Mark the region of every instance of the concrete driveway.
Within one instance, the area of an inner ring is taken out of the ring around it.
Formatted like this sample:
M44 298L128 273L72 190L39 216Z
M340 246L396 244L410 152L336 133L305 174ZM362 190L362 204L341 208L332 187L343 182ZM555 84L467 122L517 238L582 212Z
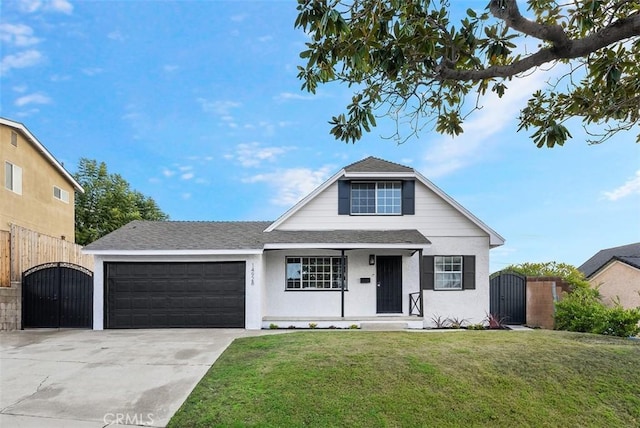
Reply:
M30 330L0 333L0 427L104 427L110 425L150 426L159 427L165 426L212 364L235 338L266 333L232 329L161 329L157 330L113 330L101 331L79 330Z

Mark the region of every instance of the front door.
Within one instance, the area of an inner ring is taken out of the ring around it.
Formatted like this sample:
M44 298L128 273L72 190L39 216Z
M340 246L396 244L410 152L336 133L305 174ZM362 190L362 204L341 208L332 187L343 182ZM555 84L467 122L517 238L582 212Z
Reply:
M402 313L402 256L378 256L376 260L377 270L377 313Z

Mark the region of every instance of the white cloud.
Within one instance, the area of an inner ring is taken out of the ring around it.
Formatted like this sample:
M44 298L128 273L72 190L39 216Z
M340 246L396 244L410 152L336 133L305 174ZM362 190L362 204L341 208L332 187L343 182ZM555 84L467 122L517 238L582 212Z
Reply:
M43 94L39 93L35 93L20 97L16 100L14 104L19 107L22 107L31 104L47 104L51 103L51 99L47 96Z
M0 74L4 74L13 69L25 68L37 65L39 63L42 61L42 55L39 51L35 50L28 50L16 54L10 55L5 56L0 63Z
M183 200L187 200L191 198L191 193L185 192L187 193L182 193L181 197L182 197Z
M162 171L163 176L167 177L173 177L171 176L175 175L175 171L173 171L167 168L164 168Z
M163 71L170 73L178 70L179 68L179 66L170 64L167 64L163 66Z
M8 44L12 44L19 47L24 47L33 45L38 43L42 40L33 35L33 29L27 25L21 24L0 24L0 41Z
M423 158L425 165L422 169L432 178L444 176L482 160L486 154L492 153L491 149L499 143L494 136L511 124L516 115L533 92L544 85L545 79L549 77L541 73L533 73L532 75L507 82L508 89L503 97L499 98L493 94L484 99L482 109L475 111L463 125L464 133L457 137L443 136L429 147Z
M307 101L312 100L318 95L304 95L299 93L285 92L281 92L281 93L274 97L273 98L274 100L282 102L292 100L303 100Z
M281 146L283 147L264 147L258 142L253 142L249 143L242 143L237 145L235 153L231 155L224 156L236 160L242 167L258 167L265 161L274 162L278 156L294 149L293 147Z
M230 110L238 108L242 106L241 103L233 101L213 101L202 98L198 98L197 101L201 106L204 112L210 113L214 113L221 116L230 116Z
M17 85L12 88L15 92L19 93L23 93L27 91L28 87L25 85Z
M190 172L182 174L180 178L183 180L190 180L194 177L194 173Z
M58 12L67 14L71 14L73 11L73 5L67 0L20 0L20 6L21 10L25 12L32 13L37 12L41 10L43 11Z
M262 43L268 42L272 40L273 40L273 36L269 35L264 36L258 37L258 39L257 40Z
M91 67L89 68L85 68L81 70L83 74L87 75L88 76L94 76L103 73L104 71L102 68L98 67Z
M313 170L308 168L297 168L278 170L272 173L260 174L249 177L242 180L245 183L265 183L276 190L276 196L269 201L275 205L290 206L296 203L305 196L311 192L326 180L333 168L332 166L325 166L317 170Z
M121 42L126 40L126 39L122 33L118 30L115 30L107 34L107 37L112 40Z
M611 201L615 201L622 198L632 195L636 194L640 194L640 170L638 170L634 177L628 179L625 183L618 187L610 191L603 192L605 198Z

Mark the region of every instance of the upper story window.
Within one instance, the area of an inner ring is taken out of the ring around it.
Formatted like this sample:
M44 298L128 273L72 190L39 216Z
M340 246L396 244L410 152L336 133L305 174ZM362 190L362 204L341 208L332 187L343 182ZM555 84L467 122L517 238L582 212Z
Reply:
M16 147L17 147L18 143L18 136L16 132L15 131L11 131L11 144Z
M402 214L402 182L353 182L351 185L351 214L393 214L398 215Z
M9 190L17 194L22 194L22 168L19 167L9 162L5 162L5 187Z
M66 203L69 203L69 192L60 188L54 185L53 190L53 194L54 198Z

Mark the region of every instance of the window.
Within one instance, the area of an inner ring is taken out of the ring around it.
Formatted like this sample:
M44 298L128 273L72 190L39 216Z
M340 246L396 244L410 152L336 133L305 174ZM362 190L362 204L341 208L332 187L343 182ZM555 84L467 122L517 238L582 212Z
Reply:
M5 187L13 192L18 194L22 194L22 168L12 164L9 162L5 162Z
M12 131L11 134L11 144L16 147L17 147L18 142L17 139L17 133L14 131Z
M54 198L66 203L69 203L69 192L62 189L54 185L53 190L53 194Z
M342 267L342 261L341 257L286 257L286 290L314 290L341 289L342 284L342 280L345 276ZM345 259L345 272L346 270L346 257Z
M463 256L435 256L435 290L458 290L462 289L463 271Z
M387 214L397 215L402 214L402 183L398 182L384 182L362 183L355 182L351 184L351 214Z

